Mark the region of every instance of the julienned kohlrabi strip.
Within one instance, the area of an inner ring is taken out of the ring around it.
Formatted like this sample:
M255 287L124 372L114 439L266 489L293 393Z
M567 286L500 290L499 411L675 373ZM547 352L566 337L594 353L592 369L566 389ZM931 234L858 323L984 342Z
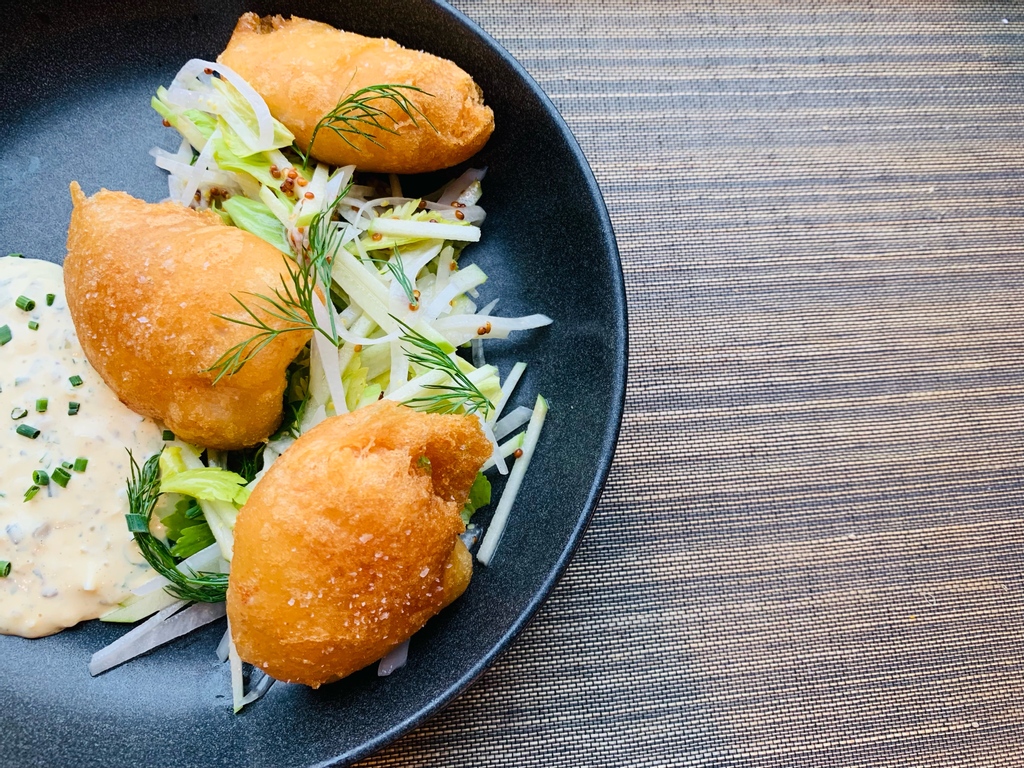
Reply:
M489 564L503 535L510 511L518 493L532 457L535 452L548 409L546 400L539 395L533 410L533 414L527 428L522 447L522 455L518 458L509 474L505 488L477 554L477 559L485 566Z
M414 221L379 217L371 220L367 228L368 233L385 236L458 241L469 242L476 242L480 240L481 232L480 228L473 225L464 225L433 223L426 221Z
M93 655L88 666L90 674L94 676L123 663L150 650L191 632L224 616L226 612L225 603L196 603L182 610L186 601L177 601L145 623L137 627Z

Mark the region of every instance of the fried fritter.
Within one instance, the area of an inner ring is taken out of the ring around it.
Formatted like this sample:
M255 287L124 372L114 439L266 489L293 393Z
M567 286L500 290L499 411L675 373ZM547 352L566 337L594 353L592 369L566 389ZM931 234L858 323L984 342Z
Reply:
M420 413L388 401L382 401L349 414L329 419L299 438L268 470L237 517L227 605L232 636L241 657L278 679L314 686L338 680L373 662L407 639L467 588L473 561L458 536L464 529L460 514L475 475L492 450L475 417Z
M298 145L306 151L317 122L334 109L342 98L370 85L397 84L416 86L426 92L402 91L426 117L417 115L416 123L394 103L376 98L370 106L385 110L395 123L382 116L379 121L396 134L362 124L380 145L352 133L345 134L351 145L329 128L322 128L316 136L311 156L334 165L354 164L361 170L409 174L444 169L468 159L482 148L494 130L493 111L482 102L482 93L469 74L450 61L424 52L406 49L389 39L369 38L295 16L287 20L280 16L263 19L249 12L240 18L229 44L217 60L235 70L264 98L272 114L295 134Z
M269 294L287 274L284 255L261 239L236 227L225 226L215 213L195 211L172 203L149 204L123 193L103 190L87 198L77 183L72 183L73 212L69 229L64 275L68 306L87 359L122 402L137 413L160 420L181 439L207 447L229 450L248 446L268 437L281 421L286 368L310 338L310 331L296 330L280 335L234 375L225 376L214 386L215 373L207 370L231 347L252 337L253 329L215 317L215 313L246 320L246 315L231 294L246 300L271 326L282 329L286 325L265 315L260 301L244 293Z

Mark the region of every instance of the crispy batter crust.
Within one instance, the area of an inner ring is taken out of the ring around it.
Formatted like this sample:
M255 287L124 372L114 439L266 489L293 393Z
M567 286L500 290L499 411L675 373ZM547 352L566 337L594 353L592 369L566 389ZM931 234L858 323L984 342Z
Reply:
M214 373L206 371L228 348L251 337L254 330L213 316L246 317L231 295L243 296L246 292L268 294L286 274L284 256L269 244L245 231L223 225L214 213L194 211L172 203L150 204L123 193L103 190L87 198L77 183L71 183L73 209L64 272L67 299L76 330L88 360L121 401L136 412L160 420L184 440L212 448L233 449L251 445L269 436L281 420L286 367L310 337L309 331L294 331L281 335L235 375L225 377L213 387ZM278 328L284 324L267 319Z
M358 151L329 129L318 132L312 154L316 159L335 165L355 164L359 169L378 172L417 173L448 168L469 158L482 148L495 128L492 110L483 104L481 90L467 73L449 60L405 48L388 39L368 38L300 17L261 17L249 12L241 17L231 39L218 60L240 73L266 101L273 115L293 132L300 147L306 150L316 123L336 106L341 98L371 84L412 84L433 95L406 92L410 99L426 115L433 128L420 118L417 126L393 104L378 99L373 105L385 109L397 122L393 127L397 135L376 131L380 147L361 137L348 135Z
M475 417L419 413L385 400L352 413L328 419L289 447L258 484L237 519L227 607L232 636L241 657L279 679L314 686L338 680L374 662L409 637L466 589L472 572L472 559L457 535L465 529L459 514L477 472L492 450Z

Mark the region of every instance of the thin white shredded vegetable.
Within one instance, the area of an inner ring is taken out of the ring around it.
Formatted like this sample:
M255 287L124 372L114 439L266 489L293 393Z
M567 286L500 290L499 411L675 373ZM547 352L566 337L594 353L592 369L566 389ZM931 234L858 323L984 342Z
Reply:
M230 672L232 687L232 692L233 710L236 714L245 706L244 701L244 682L242 661L230 636L230 623L228 629L228 658L230 666Z
M207 69L217 72L225 80L233 86L253 110L258 126L258 132L250 143L256 152L272 148L274 133L273 120L270 111L262 97L239 75L235 71L223 64L196 59L192 59L185 64L176 76L169 91L179 88L187 89L192 82L203 77ZM209 83L209 75L205 79ZM203 108L201 104L195 108Z
M367 230L372 234L379 234L385 236L472 242L479 242L481 235L481 229L474 225L467 225L463 226L452 224L432 223L428 221L413 221L384 218L376 218L371 220Z
M229 650L231 642L230 628L226 628L224 633L216 649L216 656L219 662L223 663L227 661L229 656Z
M409 650L409 641L407 640L394 648L384 657L380 661L378 665L378 676L383 677L389 675L406 664Z
M478 414L483 431L486 437L492 446L492 454L491 459L501 475L507 475L509 472L507 465L501 452L501 448L490 424L485 421L482 414Z
M500 440L528 422L533 414L533 410L524 406L518 407L495 423L493 429L496 439Z
M496 404L489 417L489 421L493 423L497 421L511 397L527 367L526 362L517 362L513 367L505 381L502 384L501 389L502 393L500 399Z
M224 616L226 612L225 603L196 603L181 611L186 601L179 602L161 611L152 618L93 655L89 663L89 673L94 676L121 664L135 657L193 631Z
M258 678L254 684L250 679L250 690L243 697L241 701L242 707L246 706L257 701L265 695L276 681L274 678L264 673L260 670L254 668L253 673L253 678Z
M449 183L442 192L437 201L441 205L450 205L452 202L461 201L462 196L470 189L475 182L479 187L479 183L486 176L487 168L481 169L469 169L456 179Z
M546 400L539 395L533 410L533 414L526 431L522 448L523 453L516 461L510 473L504 490L492 517L491 521L476 557L484 566L489 565L504 533L511 509L516 499L524 477L536 448L548 409Z
M500 454L506 459L513 455L515 451L521 448L526 434L521 432L500 445ZM485 472L494 467L495 463L492 455L482 466L480 471Z

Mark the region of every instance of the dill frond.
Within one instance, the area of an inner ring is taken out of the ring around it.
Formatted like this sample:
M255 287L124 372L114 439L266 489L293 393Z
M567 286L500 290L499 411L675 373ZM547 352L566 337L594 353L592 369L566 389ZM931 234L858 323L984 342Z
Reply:
M253 336L231 347L207 371L218 372L213 385L226 375L233 375L282 334L302 330L309 330L321 333L337 345L337 334L320 327L316 322L313 307L315 280L309 271L293 264L288 258L283 256L290 278L281 277L282 287L273 291L273 295L248 293L244 294L261 301L263 314L288 324L282 328L274 327L251 307L236 295L231 296L245 312L249 319L228 316L214 313L215 317L257 330Z
M392 316L403 328L401 340L414 347L416 351L407 352L409 361L428 369L442 371L449 379L451 383L426 385L423 388L436 393L409 399L403 403L418 410L434 413L454 413L462 411L467 414L479 412L486 416L492 406L488 399L447 354L435 343L418 332L401 320Z
M281 277L281 288L273 290L273 296L250 293L245 294L261 301L264 314L288 324L282 328L272 326L250 306L236 296L231 296L246 313L248 319L215 314L218 318L254 329L256 333L249 338L231 347L207 371L217 371L214 385L224 376L236 373L249 361L282 334L300 330L308 330L322 334L337 347L340 342L333 312L329 312L330 329L321 328L315 319L314 298L318 280L328 292L332 283L331 268L334 256L341 245L341 232L332 225L331 219L338 204L351 190L351 180L336 198L310 221L308 233L309 243L297 264L283 255L289 278Z
M323 128L331 131L357 151L362 151L353 141L353 137L361 137L379 147L383 147L377 136L382 132L397 135L397 120L383 108L389 103L394 105L411 120L414 126L419 126L417 117L424 120L432 129L437 130L423 112L408 97L403 91L418 93L428 96L432 95L415 86L400 84L381 84L367 86L341 98L335 107L317 122L311 135L309 146L303 156L303 169L307 166L318 134Z
M367 260L373 263L383 265L390 273L395 282L397 282L402 289L411 307L418 307L419 301L414 291L413 285L405 272L401 263L401 257L399 252L397 246L393 246L393 251L395 258L391 260L368 258Z
M165 544L149 532L149 524L153 509L160 495L159 452L149 458L140 469L130 450L131 476L128 480L127 491L129 506L128 523L131 531L143 556L153 569L171 583L164 588L168 593L182 600L213 603L225 601L229 575L222 573L192 572L184 573L178 569L174 558Z

